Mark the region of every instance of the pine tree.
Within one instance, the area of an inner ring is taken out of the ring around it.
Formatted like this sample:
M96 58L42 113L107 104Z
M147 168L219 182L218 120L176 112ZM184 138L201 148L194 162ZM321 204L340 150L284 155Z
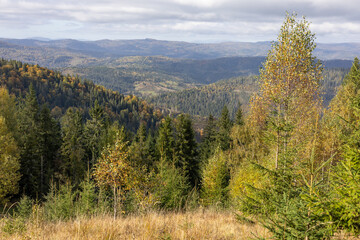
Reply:
M39 107L35 91L32 85L30 85L29 92L26 96L24 103L20 105L19 114L19 130L18 128L19 136L20 160L21 169L20 167L20 172L22 176L20 181L20 185L21 193L29 196L33 198L38 198L42 197L41 186L41 163L40 142L39 117L40 119Z
M213 154L217 146L216 145L216 132L217 134L216 127L216 123L214 117L210 114L207 120L206 126L204 130L204 137L201 143L200 147L201 159L201 163L205 163Z
M84 137L84 127L82 121L82 116L79 111L72 108L69 108L65 114L62 119L62 140L63 142L61 147L62 165L62 170L66 177L70 179L73 184L79 184L84 178L87 169L86 162L85 140Z
M174 148L175 144L174 135L172 124L172 120L170 117L166 117L164 121L162 123L159 128L159 131L156 143L156 147L160 157L160 161L165 161L169 163L173 163L174 159L174 155L175 153Z
M157 177L157 183L155 186L155 194L159 200L161 208L172 210L177 209L181 209L184 207L190 187L188 179L182 170L175 167L176 166L165 161L161 161L157 163L158 172Z
M130 158L134 165L138 167L139 168L146 167L148 170L151 163L147 162L146 141L147 137L147 133L145 125L141 123L133 141L131 145L129 150L130 152Z
M360 213L360 184L359 186L360 178L360 147L351 147L346 145L342 158L333 171L331 179L331 185L332 185L330 198L328 200L329 205L326 210L330 212L330 219L335 223L334 225L336 230L342 230L355 235L360 236L360 223L359 219ZM357 131L357 142L359 138L359 131Z
M235 124L241 126L245 125L244 124L244 118L243 114L242 107L241 103L239 103L238 109L236 113L235 120Z
M226 150L230 148L230 140L231 142L230 135L230 131L233 124L230 118L229 111L226 105L223 108L221 115L221 116L218 122L219 128L217 139L218 145L220 146L221 150Z
M97 100L96 100L93 107L89 111L90 117L87 121L85 125L86 146L91 154L91 158L88 164L89 168L92 168L100 154L101 151L104 146L103 139L105 135L107 124L106 116L102 107L99 105Z
M360 205L360 187L359 183L360 179L360 127L359 123L360 117L360 68L359 61L356 57L354 62L339 91L331 104L331 110L330 115L335 119L333 129L337 130L337 134L333 141L337 142L337 147L336 151L340 153L337 164L331 173L331 194L327 202L331 205L327 209L330 211L331 219L338 230L343 230L352 234L360 235L360 223L359 219L360 213L359 209Z
M59 152L61 144L61 136L59 123L50 115L50 110L45 104L41 109L39 116L39 133L39 143L40 165L40 185L41 192L45 194L49 190L50 182L53 177L54 173L59 171L58 167L59 163Z
M195 139L195 135L194 131L192 127L192 122L189 115L180 114L177 120L176 131L176 166L183 170L185 174L188 178L192 187L196 186L199 182L199 162L197 149L197 145Z
M325 120L328 120L325 123L328 130L324 133L326 141L324 141L328 148L334 154L339 152L338 156L341 156L341 149L342 145L346 144L349 136L359 127L360 115L358 112L360 110L356 107L360 104L360 92L359 94L360 86L360 66L358 58L355 58L352 66L349 72L345 77L343 83L340 87L336 95L330 103L330 110L327 112Z
M148 168L153 170L155 162L159 159L159 158L157 154L156 147L156 140L151 132L149 132L147 136L147 138L145 144L146 161L148 165Z

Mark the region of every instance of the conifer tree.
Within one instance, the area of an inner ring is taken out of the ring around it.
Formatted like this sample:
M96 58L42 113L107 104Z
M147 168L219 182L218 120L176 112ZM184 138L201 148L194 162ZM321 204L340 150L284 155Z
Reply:
M329 219L334 222L337 230L342 230L356 235L360 235L360 224L359 219L360 213L359 209L360 203L360 187L359 183L360 179L360 126L359 122L360 118L360 96L359 92L360 88L360 69L359 60L355 58L352 66L342 85L337 94L331 103L330 115L334 120L331 130L335 130L336 134L333 139L328 138L327 141L331 141L338 148L334 150L339 153L338 161L331 174L331 186L330 195L326 202L329 206L325 205L330 214Z
M342 145L347 143L349 135L360 126L359 122L360 118L359 110L357 107L360 103L360 92L359 94L360 86L360 66L358 58L355 58L349 73L345 76L344 80L337 93L330 103L330 109L325 116L325 123L328 131L324 133L326 141L324 143L328 150L334 154L339 153L337 157L341 157Z
M141 123L133 141L129 149L131 161L139 168L145 167L148 169L150 164L147 160L146 144L147 134L146 128L144 124L142 123Z
M77 109L69 108L62 119L62 140L63 142L61 147L62 165L62 171L64 172L65 176L69 178L73 184L79 184L84 178L87 169L85 148L84 129L82 117L81 113Z
M201 143L200 147L201 159L201 163L205 163L213 154L217 146L216 145L216 138L217 134L216 127L216 123L214 117L210 114L207 120L207 122L204 131L204 137Z
M230 131L233 123L231 122L229 111L226 105L223 108L220 119L219 119L218 123L219 127L217 139L218 145L220 146L221 150L225 150L229 149L230 145L230 140L231 142L230 135Z
M39 148L40 150L40 141L41 143L39 132L39 107L35 91L32 85L30 85L29 92L26 96L24 103L20 105L19 114L19 137L20 159L20 166L21 164L20 172L22 176L20 182L20 189L22 194L25 194L33 198L40 198L42 193L41 190L41 158Z
M245 125L244 124L244 118L243 114L242 107L241 103L239 103L238 109L236 113L235 120L235 124L241 126Z
M40 156L40 188L42 193L47 193L50 186L50 182L55 172L59 172L59 151L61 144L61 138L60 127L57 121L50 115L50 110L45 104L41 109L39 116L39 124L38 128L39 130L39 149L38 149Z
M90 169L93 165L100 154L101 151L104 146L103 143L103 137L105 136L105 132L107 127L107 123L106 116L102 107L99 105L97 100L96 100L93 107L89 110L90 118L86 123L85 126L85 132L86 140L87 144L86 144L88 149L91 154L91 159L88 163Z
M199 182L199 162L198 158L197 145L195 139L195 134L192 126L192 122L189 115L182 114L177 118L176 135L176 166L183 170L185 174L188 178L192 187L196 186Z
M159 158L157 154L156 147L156 140L151 132L149 132L146 139L145 145L146 161L148 165L149 169L153 169L155 163Z
M160 126L158 135L156 143L156 147L160 157L160 161L165 161L169 163L173 163L175 151L174 150L175 142L174 138L174 134L172 124L172 120L170 117L166 117Z
M166 209L179 209L183 208L189 191L190 185L188 179L185 175L182 169L177 168L174 164L169 163L165 161L161 161L157 163L158 172L157 176L158 180L155 186L155 194L160 202L160 207Z

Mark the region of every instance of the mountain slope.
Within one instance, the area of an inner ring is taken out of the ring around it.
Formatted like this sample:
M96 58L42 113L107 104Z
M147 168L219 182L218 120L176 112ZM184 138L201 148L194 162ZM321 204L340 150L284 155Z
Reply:
M93 106L96 100L102 106L110 119L118 121L121 125L125 125L130 130L136 130L141 121L145 123L150 127L154 127L161 116L160 112L155 111L151 106L144 101L134 96L125 96L88 81L75 77L66 76L54 71L34 65L26 64L16 61L0 60L0 86L5 86L9 91L17 96L25 96L31 84L34 86L40 104L47 104L54 116L59 117L63 115L69 107L76 107L82 109L86 116L88 116L88 110Z
M257 76L243 76L241 77L236 77L219 81L215 83L204 86L191 89L187 89L179 92L165 93L155 97L149 98L148 101L159 107L169 109L173 112L183 112L195 115L199 115L205 117L211 114L216 117L220 117L222 109L226 104L232 118L234 118L240 102L244 111L247 111L249 107L249 101L253 93L255 93L258 89ZM324 106L327 106L336 93L337 87L341 84L344 77L348 72L348 68L340 68L338 69L326 69L324 72L324 79L322 82L322 89L324 102Z

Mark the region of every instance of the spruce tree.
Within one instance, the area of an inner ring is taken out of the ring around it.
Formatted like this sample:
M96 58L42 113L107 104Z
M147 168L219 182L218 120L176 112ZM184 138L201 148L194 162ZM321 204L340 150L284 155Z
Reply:
M88 163L89 168L92 168L100 154L101 151L104 146L103 140L106 132L107 124L107 120L103 108L99 105L97 100L96 100L93 107L89 110L90 118L86 122L85 127L86 145L91 155L90 161Z
M216 143L217 131L216 122L213 116L210 114L207 120L207 122L204 131L204 137L200 145L201 161L201 163L206 163L208 159L212 156L217 146Z
M235 118L235 124L241 126L245 125L244 124L244 118L243 114L242 107L241 103L239 102L238 110L237 110Z
M352 234L360 235L360 223L359 219L360 213L360 187L359 183L360 179L360 127L359 123L360 117L360 69L359 60L355 58L352 66L347 76L345 77L344 82L331 104L331 115L335 120L335 125L333 129L338 130L336 138L331 140L338 142L337 151L340 152L337 164L331 172L331 185L330 196L326 202L331 206L326 206L330 213L330 218L335 224L336 229L345 231Z
M159 131L156 143L156 148L158 152L160 157L160 161L164 161L169 163L173 163L175 151L174 146L175 146L174 133L172 124L172 120L170 117L166 117L159 127Z
M145 168L149 169L150 162L149 164L147 161L146 143L147 133L146 129L145 124L141 123L129 150L130 152L130 158L134 165L138 167L139 168L145 167Z
M339 153L338 156L341 156L342 149L342 145L346 144L350 135L355 130L360 126L360 114L358 114L359 109L357 107L360 103L360 66L358 58L355 58L351 68L349 72L345 77L343 83L340 87L336 95L330 103L330 109L327 113L326 118L327 122L326 122L329 133L325 133L326 140L325 144L330 145L327 147L335 153Z
M72 183L77 185L83 180L87 169L85 144L84 131L83 121L81 113L77 109L69 108L65 114L62 119L62 144L61 148L62 164L61 168L64 175L71 180Z
M230 131L233 124L230 118L229 110L228 109L226 105L223 108L220 119L219 118L218 125L218 129L219 127L218 133L217 140L219 147L220 145L221 150L226 150L230 148L230 140L231 142L230 135Z
M25 194L33 198L42 198L41 185L41 154L39 150L41 141L39 131L40 133L39 124L39 107L35 91L31 84L29 88L29 93L27 93L25 100L20 106L19 111L19 137L20 159L20 166L21 164L20 172L22 176L20 182L20 193Z
M50 110L45 104L41 109L39 116L39 133L39 149L38 149L40 156L40 184L41 192L45 194L48 190L50 186L50 182L54 175L54 173L59 171L59 152L61 144L61 136L59 123L50 115Z
M189 115L182 114L177 118L176 133L176 166L183 170L185 174L188 178L192 187L196 186L199 182L199 162L197 149L197 145L195 139L195 134L192 126L192 122Z

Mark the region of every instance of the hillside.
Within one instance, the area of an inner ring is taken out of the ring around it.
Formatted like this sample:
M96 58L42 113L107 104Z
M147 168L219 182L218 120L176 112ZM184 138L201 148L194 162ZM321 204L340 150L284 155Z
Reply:
M234 118L240 102L244 111L247 111L249 107L249 101L252 94L258 90L257 77L255 76L244 76L242 77L236 77L219 81L215 83L204 86L191 89L187 89L182 91L162 94L148 99L153 104L160 107L169 109L174 112L184 112L193 115L199 115L205 117L211 114L216 117L220 117L223 106L227 105L229 109L231 118ZM327 106L336 93L337 87L341 84L344 77L349 70L345 68L333 68L324 70L324 79L322 83L324 106ZM333 63L329 62L330 67Z
M93 106L96 100L102 106L110 119L118 121L129 129L135 131L138 127L141 121L145 122L150 127L155 125L161 115L160 113L156 113L152 107L144 101L132 95L126 96L110 90L86 80L76 77L65 76L58 72L34 65L26 64L16 61L0 60L0 86L5 86L9 91L19 97L24 97L29 90L29 86L33 84L40 105L47 104L55 117L61 117L69 107L76 107L83 110L85 116L89 116L88 110Z
M72 75L77 74L86 78L91 79L96 83L120 92L128 94L134 94L138 96L147 96L156 95L160 93L176 91L191 88L202 85L210 84L222 79L238 76L244 76L258 74L259 67L264 59L263 57L243 57L223 58L208 60L177 59L157 56L158 57L126 57L117 59L107 63L106 65L85 67L75 67L63 68L62 72Z

